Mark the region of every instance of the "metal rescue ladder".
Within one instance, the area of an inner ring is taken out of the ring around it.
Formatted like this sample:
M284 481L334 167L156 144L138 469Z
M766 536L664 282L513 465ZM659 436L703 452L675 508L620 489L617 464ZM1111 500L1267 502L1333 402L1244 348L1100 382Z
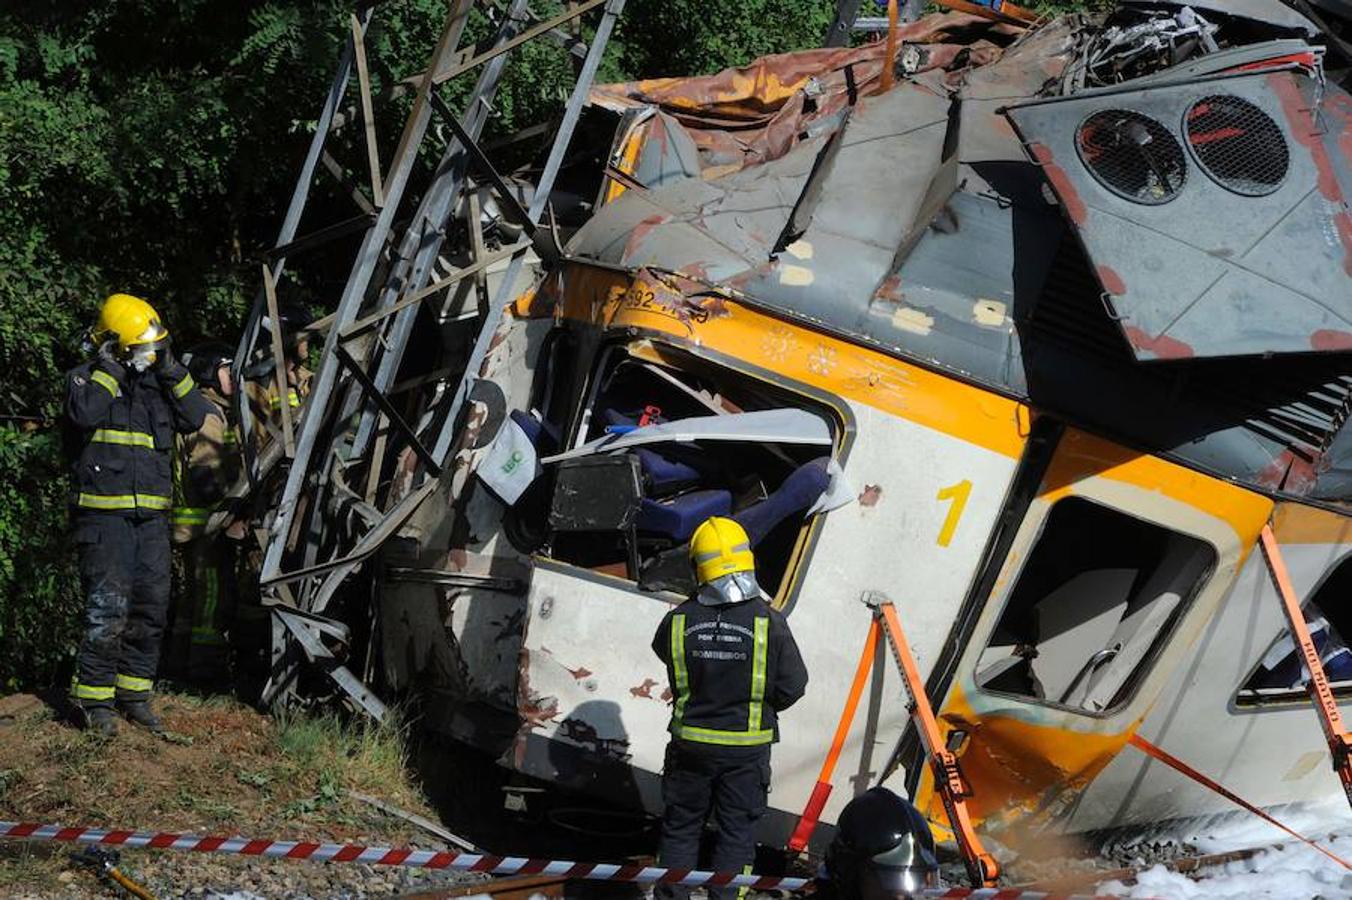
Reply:
M956 756L944 743L920 673L905 637L894 603L881 593L868 590L861 599L872 611L872 620L858 667L830 748L814 789L788 845L789 851L800 852L806 847L832 789L831 778L850 728L866 681L873 667L877 647L885 640L890 648L910 700L909 710L914 719L924 754L931 768L936 792L940 795L973 887L994 887L1000 873L998 864L984 848L974 828L965 802L972 792L961 772Z
M1260 542L1288 624L1292 639L1302 656L1308 676L1306 687L1318 715L1328 745L1334 771L1338 774L1348 801L1352 806L1352 735L1346 730L1319 653L1315 646L1292 584L1271 524L1264 526L1260 536Z

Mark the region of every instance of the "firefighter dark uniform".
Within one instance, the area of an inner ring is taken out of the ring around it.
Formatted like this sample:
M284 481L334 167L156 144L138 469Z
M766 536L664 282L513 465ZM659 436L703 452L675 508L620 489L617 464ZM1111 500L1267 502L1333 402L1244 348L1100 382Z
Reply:
M175 459L174 505L171 517L173 542L181 548L185 584L175 612L170 645L176 666L192 681L216 686L229 675L229 647L227 637L236 606L235 544L222 534L205 534L208 521L242 473L236 427L230 420L230 404L216 382L218 369L230 361L218 354L195 353L191 367L202 395L214 408L198 431L178 437Z
M718 836L709 868L725 872L748 871L754 857L756 826L765 810L770 777L770 747L778 738L777 713L790 707L804 694L808 675L784 616L765 602L754 577L754 563L745 531L732 519L715 518L703 523L691 538L691 555L696 567L699 593L666 615L653 640L653 650L666 665L674 702L662 784L664 809L659 865L677 868L698 868L698 847L705 822L711 813ZM687 889L662 885L658 897L688 896ZM710 887L708 895L716 900L725 892Z
M87 723L109 734L116 729L110 712L115 702L137 722L159 726L148 707L169 600L170 554L167 514L171 505L171 457L174 433L198 430L210 410L186 369L170 357L165 344L168 334L148 304L128 295L113 295L105 303L96 334L118 338L103 345L97 360L68 372L65 412L76 445L73 476L74 543L79 551L82 587L86 598L86 625L71 692Z

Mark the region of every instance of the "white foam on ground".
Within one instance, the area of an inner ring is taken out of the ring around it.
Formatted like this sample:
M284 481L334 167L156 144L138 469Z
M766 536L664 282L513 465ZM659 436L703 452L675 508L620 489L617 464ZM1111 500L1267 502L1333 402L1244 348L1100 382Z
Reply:
M1256 856L1194 873L1191 877L1171 872L1160 864L1141 872L1134 886L1112 881L1100 885L1096 893L1127 898L1160 898L1164 900L1192 900L1197 897L1212 900L1311 900L1315 898L1352 898L1352 872L1318 851L1254 816L1189 836L1187 841L1205 855L1261 846L1274 847ZM1291 828L1310 837L1336 855L1352 863L1352 835L1347 808L1340 794L1335 805L1299 814L1277 816Z

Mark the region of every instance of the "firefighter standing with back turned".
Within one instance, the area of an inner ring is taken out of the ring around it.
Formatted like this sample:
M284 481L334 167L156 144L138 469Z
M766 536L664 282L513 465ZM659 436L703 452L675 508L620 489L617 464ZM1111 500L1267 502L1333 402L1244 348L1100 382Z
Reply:
M76 446L73 479L74 537L79 552L82 587L86 598L86 627L70 692L85 727L109 736L117 732L113 706L133 723L156 731L162 726L149 705L170 594L170 552L167 513L171 505L171 457L174 434L198 430L211 410L184 366L173 358L168 345L169 334L153 308L143 299L116 293L105 300L92 336L100 345L96 359L68 372L65 414Z
M662 785L664 812L658 864L674 868L697 868L699 843L705 820L712 813L718 835L710 867L721 872L749 872L754 857L756 824L766 809L772 743L778 738L777 713L788 708L804 694L808 674L783 614L769 606L755 579L755 565L746 531L734 520L715 516L700 525L689 542L698 587L695 596L667 614L653 640L653 649L666 665L674 700ZM688 897L689 888L660 884L658 898ZM711 886L710 900L721 900L725 891Z

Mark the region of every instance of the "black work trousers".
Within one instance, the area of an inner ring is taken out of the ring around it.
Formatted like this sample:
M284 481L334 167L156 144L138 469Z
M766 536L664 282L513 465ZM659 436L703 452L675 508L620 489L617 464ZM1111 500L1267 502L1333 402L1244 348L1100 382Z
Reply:
M73 696L82 707L109 706L115 700L147 699L153 685L170 598L170 546L168 520L162 516L139 518L103 513L81 513L75 523L74 539L79 553L82 588L86 599L85 632L79 653Z
M770 746L750 748L699 744L672 738L666 751L662 787L664 805L663 824L658 860L660 866L685 869L699 869L699 844L704 825L711 813L717 835L708 868L718 872L746 873L754 860L756 828L765 811L770 780ZM689 897L689 888L660 884L655 895L663 900ZM738 889L707 888L711 900L739 895Z

